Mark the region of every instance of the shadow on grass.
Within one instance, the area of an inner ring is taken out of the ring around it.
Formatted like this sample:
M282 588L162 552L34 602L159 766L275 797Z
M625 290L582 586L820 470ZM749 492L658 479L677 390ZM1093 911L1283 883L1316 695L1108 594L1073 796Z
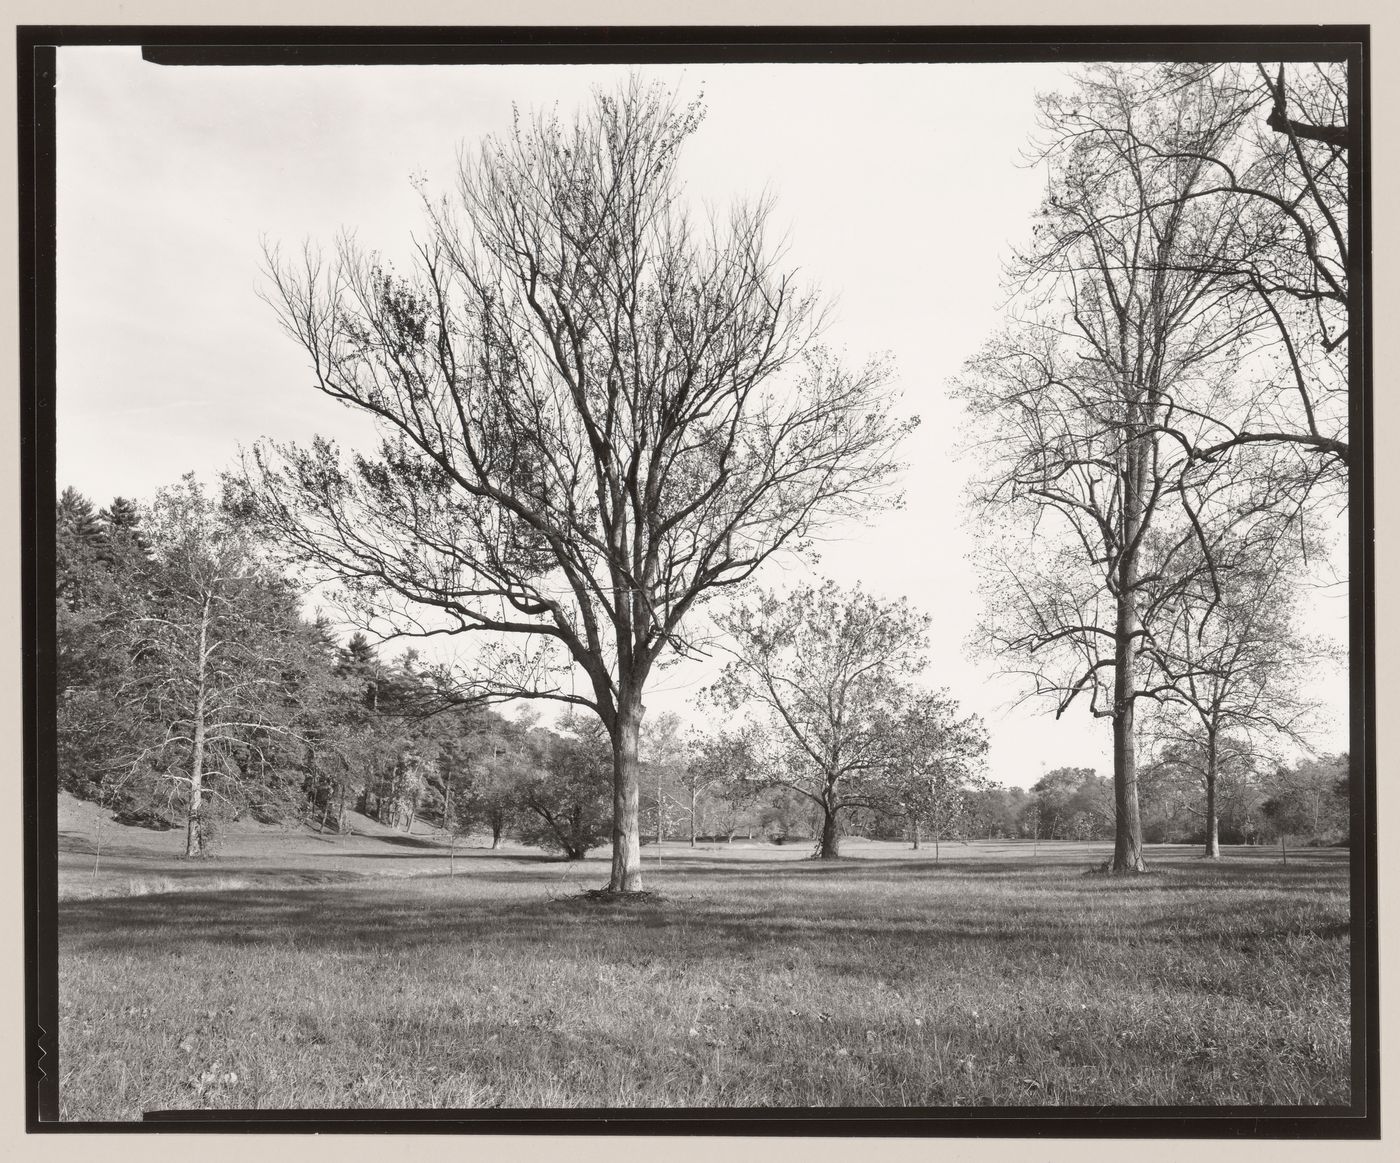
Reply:
M375 842L394 846L418 849L442 850L446 854L446 847L441 845L439 841L425 837L418 837L405 834L390 834L374 837Z
M910 874L934 875L922 865L906 870L884 861L888 890L854 895L841 891L847 865L826 866L832 890L800 873L803 895L771 902L742 881L743 871L708 867L706 884L673 873L651 879L663 900L623 903L581 899L578 883L603 879L606 869L597 863L577 867L572 884L536 869L512 869L362 882L351 880L332 888L267 887L64 902L61 913L62 942L74 951L170 955L199 945L306 949L335 953L453 947L521 952L540 957L587 942L603 960L664 959L683 947L706 958L735 959L783 945L799 960L817 960L837 968L848 962L867 973L870 946L879 945L894 964L914 965L962 946L995 945L1031 962L1080 950L1089 956L1106 943L1154 947L1175 958L1186 945L1256 951L1273 942L1307 936L1342 942L1347 936L1344 869L1293 871L1282 884L1271 869L1255 866L1254 877L1181 867L1170 878L1153 878L1150 890L1194 891L1199 900L1174 906L1167 916L1140 908L1137 889L1148 884L1115 878L1046 877L1022 866L1020 883L998 881L998 904L923 880L924 891L900 892ZM1301 917L1296 906L1299 893L1330 895L1334 905ZM1222 883L1264 890L1260 897L1215 899ZM756 862L748 876L782 877L772 862ZM540 866L548 857L493 857Z
M312 853L308 855L314 858L339 856L357 862L365 860L387 860L403 862L419 861L426 859L447 862L450 858L460 865L484 861L515 866L550 865L562 866L565 862L562 858L546 853L505 853L486 850L458 850L454 855L446 848L434 848L428 851L394 852L338 852Z
M668 857L660 875L700 875L722 879L747 878L775 881L786 879L889 880L1025 877L1031 880L1062 877L1077 877L1100 868L1101 861L1078 851L1040 859L973 855L956 858L931 859L852 856L832 860L732 857L721 859L684 855ZM1291 862L1286 866L1266 858L1252 857L1215 862L1175 855L1150 863L1147 876L1128 875L1092 877L1106 885L1149 884L1157 888L1196 890L1206 883L1257 881L1264 874L1290 883L1327 873L1345 874L1346 859L1327 852L1307 862ZM657 869L647 864L644 875L656 875Z

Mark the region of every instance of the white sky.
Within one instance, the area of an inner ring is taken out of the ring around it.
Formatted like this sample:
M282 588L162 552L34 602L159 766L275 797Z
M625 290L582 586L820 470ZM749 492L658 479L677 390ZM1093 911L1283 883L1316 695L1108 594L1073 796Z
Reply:
M143 63L136 48L63 47L58 52L58 486L73 485L101 505L117 494L142 498L191 469L210 479L260 436L304 440L318 432L344 439L357 430L331 402L312 390L304 352L282 334L257 295L262 237L293 247L351 227L365 246L400 255L422 218L410 177L421 173L435 192L451 186L458 145L509 128L512 100L523 108L557 101L566 113L586 99L593 84L614 85L628 70L601 66L295 67L233 68L165 67ZM777 197L777 222L790 228L790 260L839 300L830 338L856 363L872 352L892 352L907 407L924 421L907 448L906 508L825 547L818 571L888 596L904 594L934 616L928 679L985 717L992 736L991 774L1007 784L1030 785L1045 769L1071 764L1109 770L1107 724L1076 711L1058 723L1034 706L1008 709L1019 688L964 651L978 611L959 501L968 466L952 459L961 411L944 395L947 382L998 324L1000 265L1010 245L1025 239L1044 177L1017 164L1034 119L1033 94L1063 83L1061 68L1049 65L726 65L647 67L645 75L672 82L686 101L703 87L708 117L684 151L684 172L692 195L718 203L768 190ZM649 714L679 710L713 672L703 664L684 664L656 675L647 700ZM1319 687L1334 709L1325 749L1346 747L1346 679L1337 673ZM1318 632L1345 634L1345 599L1340 588L1319 606ZM791 564L767 582L798 580L803 569Z

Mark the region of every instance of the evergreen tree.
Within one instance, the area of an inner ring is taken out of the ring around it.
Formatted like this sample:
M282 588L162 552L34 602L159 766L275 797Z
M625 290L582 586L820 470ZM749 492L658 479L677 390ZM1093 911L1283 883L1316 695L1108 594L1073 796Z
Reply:
M100 564L99 557L104 544L104 529L90 501L70 486L59 497L56 514L56 561L57 595L61 604L72 612L91 602L97 581L94 575Z
M100 557L110 565L114 565L125 556L131 553L143 558L149 555L150 546L142 529L142 518L140 509L136 502L118 495L108 507L100 511L99 518L102 531Z

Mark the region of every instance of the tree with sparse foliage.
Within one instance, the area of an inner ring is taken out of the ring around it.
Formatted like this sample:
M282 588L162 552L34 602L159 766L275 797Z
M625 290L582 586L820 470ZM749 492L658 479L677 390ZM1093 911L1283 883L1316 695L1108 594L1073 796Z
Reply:
M1300 577L1297 560L1279 553L1294 543L1270 535L1261 546L1248 539L1235 539L1219 547L1208 585L1206 571L1194 570L1198 585L1169 585L1158 627L1144 648L1166 693L1158 705L1151 733L1171 751L1175 767L1192 769L1204 793L1205 858L1219 859L1219 786L1222 769L1249 765L1272 744L1302 745L1316 705L1303 693L1305 681L1326 660L1326 651L1299 631Z
M1302 759L1292 766L1280 765L1264 780L1267 797L1261 807L1262 814L1279 840L1286 864L1288 838L1306 837L1313 844L1332 843L1349 840L1349 799L1346 786L1350 758L1344 755Z
M985 728L977 716L959 717L957 704L944 692L917 692L907 697L893 724L894 752L886 783L890 807L908 822L913 847L918 850L924 833L933 838L937 860L942 839L957 835L969 818L973 794L988 786L981 768L988 744Z
M269 789L254 773L263 774L268 739L295 737L299 672L306 662L306 645L293 594L285 582L261 560L250 528L208 495L190 473L175 487L160 490L142 522L152 550L138 568L127 627L133 665L123 693L129 709L161 727L159 736L132 759L132 767L147 770L169 787L171 800L181 805L186 829L186 856L200 856L208 851L213 816L220 806L233 810L264 802Z
M649 829L657 845L661 844L684 810L682 790L687 762L686 745L681 717L674 712L668 712L643 725L640 741L641 763L646 785L642 797L650 803L645 814L649 817Z
M1189 86L1146 100L1140 73L1124 65L1089 68L1071 96L1046 98L1043 107L1049 187L1029 249L1014 262L1015 321L971 363L960 390L975 420L986 467L973 490L983 540L984 644L1030 680L1031 694L1047 698L1058 717L1079 701L1112 725L1115 802L1114 872L1145 870L1137 786L1137 707L1163 695L1141 654L1161 615L1162 576L1192 585L1185 558L1209 574L1221 540L1256 517L1291 503L1291 487L1275 444L1238 446L1228 458L1201 455L1222 437L1221 424L1251 405L1239 369L1267 320L1256 302L1232 294L1212 258L1240 246L1248 236L1235 204L1198 195L1214 180L1205 154L1230 131L1216 123ZM1188 137L1198 148L1170 158L1139 149L1115 127Z
M800 586L788 594L766 593L734 606L717 619L729 659L710 694L727 709L755 708L762 734L756 735L757 777L771 785L788 788L815 805L821 819L820 859L837 858L843 810L859 807L879 808L885 805L895 745L892 725L906 705L909 679L924 667L928 619L903 600L884 601L858 588L847 591L828 581L818 587Z
M752 741L744 730L721 730L693 732L688 740L688 758L677 777L681 798L681 808L688 821L690 846L695 847L702 828L702 803L707 810L705 815L724 822L731 839L743 815L749 810L755 793L750 778L753 767Z
M493 643L465 690L481 698L550 698L595 712L613 749L612 891L640 889L638 746L647 683L658 666L691 649L687 621L710 597L744 580L779 551L799 551L835 521L892 502L893 448L913 424L894 416L883 363L849 370L819 343L826 319L818 297L786 269L768 234L769 205L739 206L697 225L686 208L678 168L681 148L701 123L699 102L681 109L663 89L634 79L615 92L601 92L571 123L543 113L486 142L462 163L456 198L432 205L408 275L343 241L329 266L308 249L299 264L270 256L270 300L287 332L307 350L318 391L376 421L384 438L379 450L345 458L326 440L301 448L260 444L246 472L264 520L292 556L345 583L349 607L383 634L489 634Z

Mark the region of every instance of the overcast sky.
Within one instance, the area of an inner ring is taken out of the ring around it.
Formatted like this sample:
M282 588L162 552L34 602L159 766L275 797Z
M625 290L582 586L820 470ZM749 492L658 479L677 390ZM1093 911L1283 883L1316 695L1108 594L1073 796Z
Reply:
M102 504L119 494L143 499L191 469L210 480L259 436L304 440L318 432L350 440L358 428L312 387L305 355L277 326L258 294L261 238L293 246L352 228L366 247L400 255L422 218L413 176L440 192L451 186L458 146L509 128L512 107L557 103L568 114L599 84L612 88L628 70L596 66L317 67L166 67L143 63L137 48L63 47L58 52L58 486L72 485ZM878 351L892 353L906 407L924 421L907 447L906 508L825 547L817 571L887 596L903 594L934 616L928 679L986 718L992 736L991 773L1005 783L1029 785L1046 769L1073 763L1110 771L1107 724L1079 711L1056 723L1038 706L1010 708L1020 689L965 650L978 610L959 498L969 466L954 459L961 410L946 397L947 382L999 323L999 271L1011 245L1025 239L1044 176L1019 164L1034 118L1034 95L1064 84L1064 72L1051 65L726 65L647 67L687 99L703 89L708 116L685 150L683 170L691 195L717 203L770 191L790 236L790 259L838 301L830 337L855 363ZM647 699L648 713L679 709L712 674L703 664L686 664L658 674ZM1326 748L1346 746L1345 681L1339 672L1319 687L1334 707ZM1337 586L1318 607L1318 632L1344 634L1345 599ZM782 584L805 575L792 563L766 580Z

